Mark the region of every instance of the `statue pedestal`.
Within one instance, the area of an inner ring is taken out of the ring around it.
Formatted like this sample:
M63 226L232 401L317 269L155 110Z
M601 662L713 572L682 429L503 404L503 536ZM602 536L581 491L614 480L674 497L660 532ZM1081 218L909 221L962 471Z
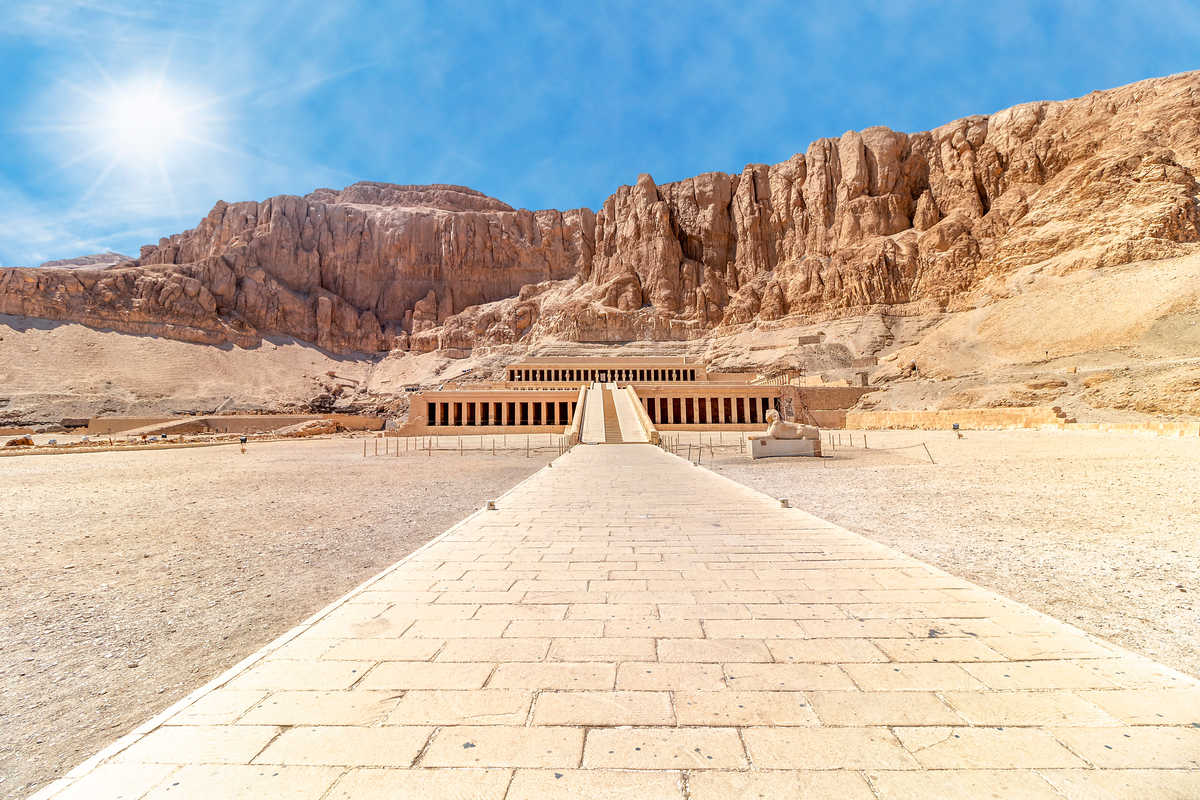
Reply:
M819 454L815 448L816 442L812 439L782 439L754 438L750 440L750 458L757 459L766 457L787 456L814 456Z

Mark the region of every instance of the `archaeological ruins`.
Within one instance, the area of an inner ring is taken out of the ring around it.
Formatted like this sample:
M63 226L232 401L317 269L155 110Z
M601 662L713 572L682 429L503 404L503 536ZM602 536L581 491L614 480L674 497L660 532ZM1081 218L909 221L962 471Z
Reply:
M451 383L414 395L407 422L399 432L403 435L523 432L528 433L561 432L571 426L593 383L601 387L600 404L609 393L617 404L634 403L656 431L713 431L755 428L765 425L770 411L810 424L828 423L840 416L872 387L810 386L767 379L755 373L725 373L708 371L704 365L679 358L529 358L504 368L504 382Z

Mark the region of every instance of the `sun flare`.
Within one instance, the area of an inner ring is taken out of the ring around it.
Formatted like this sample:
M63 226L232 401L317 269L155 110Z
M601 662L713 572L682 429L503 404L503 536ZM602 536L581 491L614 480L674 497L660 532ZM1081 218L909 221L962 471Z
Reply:
M112 86L97 98L98 145L104 153L121 162L146 165L168 162L188 146L197 142L208 124L202 113L202 104L187 96L182 89L159 83L136 83Z
M114 192L174 204L176 184L205 180L217 154L229 154L224 121L219 113L225 104L221 98L169 79L164 68L160 74L141 73L118 79L100 71L95 82L70 81L63 84L71 101L62 103L63 115L42 129L50 133L49 145L59 152L58 169L91 174L87 188L79 195L79 202L88 201L98 193Z

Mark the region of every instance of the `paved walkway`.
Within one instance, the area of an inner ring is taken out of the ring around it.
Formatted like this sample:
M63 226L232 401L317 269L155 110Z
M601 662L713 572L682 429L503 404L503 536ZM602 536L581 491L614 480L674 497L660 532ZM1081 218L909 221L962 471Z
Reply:
M987 591L698 468L649 445L579 446L499 500L499 511L480 512L97 757L45 793L60 798L470 798L477 800L575 797L714 800L732 798L1200 798L1200 684Z

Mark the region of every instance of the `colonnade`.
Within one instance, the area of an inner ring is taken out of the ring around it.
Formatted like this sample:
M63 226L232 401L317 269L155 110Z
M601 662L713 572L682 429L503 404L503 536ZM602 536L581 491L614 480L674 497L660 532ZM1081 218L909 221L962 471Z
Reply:
M511 400L507 401L470 400L454 401L427 401L426 425L436 427L514 426L567 426L571 424L575 413L577 402L573 400Z
M765 423L766 412L772 408L772 398L768 396L727 396L717 397L685 396L681 397L646 397L641 399L652 422L657 425L690 424L717 424L740 425Z
M537 382L541 383L610 381L629 382L679 382L696 380L696 369L689 367L672 368L508 368L508 378L509 382Z

